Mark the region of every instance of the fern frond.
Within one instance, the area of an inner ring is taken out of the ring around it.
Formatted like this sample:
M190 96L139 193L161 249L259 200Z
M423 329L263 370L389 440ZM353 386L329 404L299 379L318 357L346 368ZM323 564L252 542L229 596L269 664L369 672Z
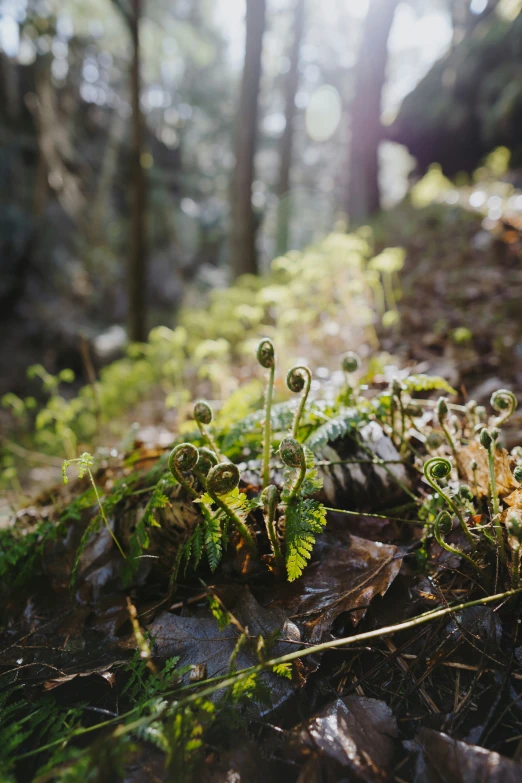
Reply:
M401 380L402 386L409 392L422 392L440 390L452 395L456 395L458 392L450 386L446 380L438 376L429 376L422 374L415 374Z
M367 421L367 417L365 417L358 411L354 409L347 409L345 412L320 426L306 439L305 444L312 452L328 444L344 437L351 432Z
M227 456L232 457L236 452L240 455L247 443L257 444L261 447L262 434L261 425L264 419L265 413L263 409L247 416L234 424L225 435L221 444L222 450ZM271 416L272 432L282 432L289 429L292 423L295 411L295 401L274 405L271 410Z
M318 492L323 487L323 481L319 477L318 472L315 466L315 458L312 452L306 446L304 450L307 468L304 481L301 486L299 494L302 498L312 496ZM288 501L297 476L299 472L296 468L285 467L283 473L283 487L281 497L283 502Z
M300 577L311 556L317 535L321 532L326 522L326 511L323 505L316 501L309 499L300 499L287 505L285 516L286 532L286 561L288 580L292 582Z
M213 572L221 560L222 552L222 534L221 527L218 515L216 515L209 520L205 522L204 533L205 549L210 568Z

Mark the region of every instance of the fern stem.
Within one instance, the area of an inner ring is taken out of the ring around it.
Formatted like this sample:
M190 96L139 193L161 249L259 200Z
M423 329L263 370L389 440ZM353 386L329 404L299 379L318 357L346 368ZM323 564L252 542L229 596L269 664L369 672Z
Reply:
M214 502L230 519L234 524L251 552L255 555L257 551L257 547L254 539L247 526L235 512L223 501L217 495L207 488L208 493Z
M101 500L92 472L89 467L87 471L92 485L94 490L97 501L99 506L100 512L102 519L119 551L124 559L127 559L126 555L121 546L115 534L112 530L108 522Z
M491 496L493 515L493 525L499 550L501 561L505 564L506 556L502 528L500 522L500 507L496 479L494 456L495 445L493 442L487 450L488 456L488 464L490 476Z
M278 495L277 488L273 485L269 485L264 492L264 516L267 532L275 559L279 566L284 567L284 559L281 550L275 524L275 519L278 501Z
M270 369L269 378L266 395L264 433L263 448L263 488L266 488L270 482L270 466L271 444L271 414L275 376L275 363Z

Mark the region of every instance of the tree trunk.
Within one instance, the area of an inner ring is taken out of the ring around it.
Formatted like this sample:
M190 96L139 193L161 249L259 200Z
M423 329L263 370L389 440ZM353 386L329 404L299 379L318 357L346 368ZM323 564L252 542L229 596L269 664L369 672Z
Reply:
M388 56L388 40L398 0L370 0L369 9L364 24L362 42L356 72L355 96L352 107L352 127L350 153L350 179L347 196L346 210L352 222L361 222L380 210L380 199L378 153L379 145L382 138L382 128L380 119L382 92L384 86Z
M278 253L283 254L289 249L289 230L291 215L291 201L290 197L291 183L291 172L294 138L294 127L296 111L295 100L299 84L299 60L301 45L304 33L306 0L296 0L294 16L294 36L290 53L290 68L287 76L285 93L285 127L281 141L280 158L280 173L278 189L279 202L278 209L277 244Z
M246 34L245 57L238 113L235 146L235 170L232 183L231 196L231 221L230 264L233 278L243 274L258 274L258 269L256 241L257 222L252 203L252 188L254 177L254 165L257 137L258 103L261 75L262 46L265 26L266 10L266 0L247 0L246 9Z
M132 197L129 264L128 273L128 335L130 340L140 342L145 341L147 337L147 256L146 221L146 179L143 164L144 142L145 138L144 127L144 120L140 104L141 84L140 37L140 23L142 12L142 0L132 0L132 13L129 18L132 46L131 89L132 121L131 179Z

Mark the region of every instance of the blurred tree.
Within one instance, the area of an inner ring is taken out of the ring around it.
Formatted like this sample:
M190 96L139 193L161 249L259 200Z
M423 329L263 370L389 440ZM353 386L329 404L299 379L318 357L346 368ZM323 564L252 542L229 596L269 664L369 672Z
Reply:
M299 85L299 64L301 47L305 25L306 0L296 0L294 15L294 36L289 57L290 64L285 87L285 126L281 140L280 159L280 167L278 189L279 204L278 209L277 242L277 252L283 254L288 250L291 201L290 197L291 181L291 171L294 142L296 103L296 97Z
M388 41L398 0L371 0L364 24L360 51L355 78L355 94L352 106L351 139L349 155L349 184L345 207L351 222L362 222L380 209L379 167L378 156L379 145L383 137L383 129L381 123L381 110L382 92L385 80L388 57Z
M514 168L522 165L522 86L520 78L520 54L522 47L522 11L511 21L491 12L479 17L479 23L472 25L463 39L432 67L411 93L405 98L395 121L387 130L387 138L405 145L417 160L419 174L423 174L432 162L440 163L446 176L453 176L462 171L471 172L477 167L482 158L498 146L505 146L512 152L511 163Z
M147 186L144 164L145 150L145 135L144 118L140 104L141 90L140 24L142 16L142 0L112 0L128 24L132 45L132 56L130 80L132 115L132 203L129 259L127 279L128 304L127 327L129 339L135 342L144 342L147 337L147 232L146 224Z
M252 187L254 178L255 156L257 142L259 93L261 76L263 39L266 22L266 0L246 0L246 35L244 64L236 128L235 151L235 167L231 191L231 215L230 264L233 277L248 273L258 274L258 263L256 241L258 222L252 203Z

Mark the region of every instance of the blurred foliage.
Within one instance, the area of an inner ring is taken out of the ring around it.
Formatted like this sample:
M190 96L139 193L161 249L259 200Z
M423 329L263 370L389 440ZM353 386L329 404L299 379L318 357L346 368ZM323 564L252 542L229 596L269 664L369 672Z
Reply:
M270 274L262 278L244 276L232 287L212 291L196 305L180 311L179 324L174 330L163 326L152 329L148 343L129 345L126 356L102 369L97 383L83 387L71 400L64 385L74 377L69 370L53 376L38 366L30 374L39 378L49 400L38 410L32 397L24 399L12 394L5 395L1 403L16 416L20 441L48 453L74 457L81 446L91 444L102 426L106 426L148 397L160 395L169 407L182 409L188 398L188 389L198 384L212 396L224 399L240 386L237 373L232 373L231 367L251 367L253 348L261 336L274 336L281 360L290 365L306 345L313 358L328 363L328 355L338 357L349 339L368 340L376 348L374 304L377 290L389 311L393 311L394 301L389 279L403 263L403 251L393 247L373 260L368 238L357 235L332 234L319 244L302 253L294 251L273 261ZM224 405L223 420L242 409L238 401ZM247 387L251 399L259 398L259 389L255 382ZM349 324L344 321L346 312L350 313Z

